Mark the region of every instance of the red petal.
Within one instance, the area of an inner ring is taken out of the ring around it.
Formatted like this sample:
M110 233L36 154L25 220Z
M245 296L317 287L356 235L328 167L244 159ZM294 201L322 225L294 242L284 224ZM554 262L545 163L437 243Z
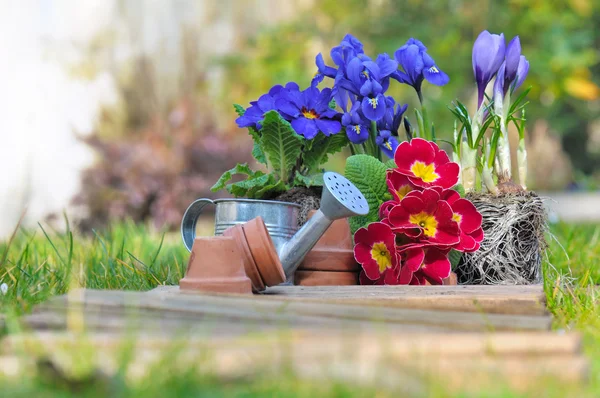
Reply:
M452 220L454 213L452 207L445 201L438 201L437 204L437 209L435 213L435 217L438 222L438 223L443 224L448 222Z
M373 260L371 253L372 247L373 246L362 243L357 243L354 247L354 256L356 261L360 264L364 264L368 262Z
M383 278L379 278L375 280L370 280L363 270L359 275L359 284L362 285L382 285L383 283Z
M395 228L400 227L412 228L412 224L409 221L409 214L401 204L392 208L389 213L388 216L389 223Z
M461 219L459 225L462 232L469 234L480 228L482 223L482 215L478 212L473 203L466 199L460 199L452 204L452 210L461 216Z
M398 283L402 285L406 285L410 283L413 278L413 272L411 271L409 267L405 266L401 268L398 280Z
M460 199L460 194L452 189L445 189L440 193L440 197L441 199L446 201L447 202L452 206L454 202ZM435 187L438 188L441 192L441 187Z
M369 279L374 280L378 279L381 275L380 271L379 270L379 266L375 260L372 260L362 264L363 269L366 275Z
M435 148L432 146L438 146L426 140L421 138L415 138L410 141L412 152L415 155L412 163L416 160L421 161L426 164L429 164L434 162L436 154Z
M393 200L392 200L384 202L380 207L379 212L379 218L382 219L387 218L392 208L398 204L399 203Z
M367 229L363 227L357 230L354 235L354 240L355 244L363 243L369 246L372 246L373 242Z
M455 249L462 252L472 252L478 244L472 237L466 234L462 233L461 233L459 245Z
M481 242L484 238L484 233L482 228L480 228L473 232L474 233L468 234L477 242Z
M449 276L451 271L451 265L449 260L446 255L438 250L434 249L429 249L426 254L423 266L421 268L422 272L427 276L436 280L440 279L441 284L441 279L445 278Z
M395 240L395 236L390 226L384 223L380 222L374 222L369 224L367 228L372 242L374 243L379 242L385 242L387 246L387 244L391 242L393 244Z
M437 207L440 196L438 192L434 189L427 188L421 192L421 197L424 205L422 210L432 215Z
M408 267L412 272L416 272L420 268L423 263L425 255L425 251L421 248L414 248L406 251L405 254L404 267Z
M397 285L399 280L399 273L397 269L388 269L385 273L383 280L384 284L387 285Z
M413 196L406 196L400 203L403 209L405 209L408 214L416 214L423 211L425 205L421 197Z
M413 274L413 277L410 283L410 285L425 285L425 283L426 281L424 276L421 271L417 272L419 273Z
M407 175L412 175L411 167L415 161L420 161L429 164L433 162L435 158L435 152L430 143L423 139L419 138L415 138L408 142L402 142L398 147L394 155L394 159L397 166L397 170L401 173Z
M460 171L460 166L456 163L451 162L436 167L435 172L440 176L435 182L430 184L431 185L441 186L443 188L450 188L457 184Z
M438 147L437 144L432 142L432 146L434 147L435 155L434 163L436 166L448 163L450 160L446 152Z

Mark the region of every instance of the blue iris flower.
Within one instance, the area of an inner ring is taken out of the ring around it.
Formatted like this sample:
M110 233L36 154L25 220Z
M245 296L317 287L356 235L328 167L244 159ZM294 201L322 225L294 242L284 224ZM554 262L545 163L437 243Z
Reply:
M340 114L328 106L331 99L331 89L326 88L321 91L316 87L311 86L301 92L297 87L281 91L279 97L276 101L275 106L286 120L290 121L293 128L298 134L303 136L307 139L314 139L320 130L326 136L338 133L341 129Z
M391 132L393 136L398 136L398 131L403 120L403 116L406 111L408 107L408 104L401 105L395 103L393 97L389 96L386 99L386 112L383 118L377 121L377 127L378 131L382 131L386 130Z
M438 67L433 59L427 52L427 48L417 39L411 38L401 47L394 54L396 60L404 71L396 71L392 76L401 83L405 83L412 86L417 92L421 99L421 87L423 80L427 80L431 84L442 86L449 82L449 76Z
M345 128L346 134L351 142L355 144L361 144L369 138L369 122L361 113L361 101L355 101L349 112L344 113L341 120L342 124Z
M389 158L394 158L394 153L398 147L398 143L397 139L393 136L389 130L381 130L376 138L376 143Z

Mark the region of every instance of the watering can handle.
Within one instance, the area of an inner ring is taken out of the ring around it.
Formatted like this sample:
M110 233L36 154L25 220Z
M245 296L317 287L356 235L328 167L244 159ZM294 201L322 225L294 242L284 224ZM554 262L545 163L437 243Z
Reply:
M196 227L197 221L204 207L209 204L214 204L213 200L204 198L200 198L193 202L187 209L184 214L181 225L181 233L184 244L186 246L187 250L191 252L193 243L195 239L196 233Z

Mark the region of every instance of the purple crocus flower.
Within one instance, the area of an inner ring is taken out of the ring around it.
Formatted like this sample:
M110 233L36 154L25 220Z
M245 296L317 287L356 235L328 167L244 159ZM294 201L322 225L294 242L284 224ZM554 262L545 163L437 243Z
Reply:
M411 85L417 92L421 99L421 87L423 80L427 80L431 84L442 86L449 83L449 76L437 67L432 57L426 52L427 48L417 39L411 38L393 54L395 58L403 70L394 72L392 76L401 83Z
M472 63L475 77L478 89L478 109L483 101L485 90L488 84L501 67L505 57L505 41L503 33L499 35L489 33L486 29L477 36L477 38L473 46L472 57Z
M526 56L521 55L519 59L519 63L517 69L516 79L513 84L514 84L514 86L513 90L515 90L521 86L528 74L529 68L529 61L524 57Z
M303 136L307 139L313 139L320 131L327 136L338 133L341 129L341 124L339 120L334 120L334 118L339 118L339 113L329 107L329 103L331 99L331 89L326 88L321 91L313 86L311 86L302 91L296 88L282 91L275 105L284 118L290 121L293 128L298 134Z
M506 95L507 92L513 83L516 83L516 80L521 57L521 49L519 37L517 36L511 40L506 49L505 60L500 67L497 73L494 88L494 96L498 99Z
M346 133L350 141L355 144L360 144L366 141L369 137L369 121L362 116L360 108L361 106L361 101L355 101L349 112L344 113L341 120L343 126L345 127Z
M268 93L263 95L256 101L250 101L251 106L245 110L244 115L237 118L236 122L239 127L250 127L260 129L261 125L260 123L264 118L265 113L271 110L276 110L275 102L279 98L280 92L285 89L280 85L275 85L270 89ZM295 83L291 82L286 85L286 89L291 88L298 87Z
M393 158L396 150L398 146L398 142L396 138L392 136L391 132L388 130L381 130L376 138L376 143L389 158Z

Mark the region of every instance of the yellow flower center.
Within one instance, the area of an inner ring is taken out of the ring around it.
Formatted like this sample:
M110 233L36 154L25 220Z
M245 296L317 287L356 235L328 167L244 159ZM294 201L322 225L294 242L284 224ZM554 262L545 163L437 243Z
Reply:
M392 263L391 262L391 255L386 245L382 242L378 242L373 245L371 252L372 258L378 263L380 273L383 273L386 269L391 267Z
M453 213L452 219L458 223L460 224L460 223L462 219L462 215L461 215L457 213Z
M358 135L360 135L361 130L361 126L359 125L355 125L354 128L355 133Z
M369 98L368 101L369 103L372 107L374 109L377 107L378 103L378 102L377 98Z
M412 189L410 185L402 185L397 191L396 189L396 193L398 196L399 200L402 200L408 193L412 191Z
M438 222L433 215L423 212L416 214L410 215L409 222L421 228L425 236L431 237L435 236L437 229Z
M365 70L362 72L363 76L365 76L367 79L369 76L369 74L367 70Z
M388 150L392 150L392 147L389 141L386 141L384 145Z
M429 72L434 73L439 73L439 69L435 66L433 66L429 68Z
M428 183L436 181L440 177L435 171L434 164L426 164L419 161L415 161L411 167L411 171L417 178L421 178L424 182Z
M308 119L315 119L319 117L319 116L315 110L314 109L310 109L310 110L305 107L302 107L301 111L304 117Z

